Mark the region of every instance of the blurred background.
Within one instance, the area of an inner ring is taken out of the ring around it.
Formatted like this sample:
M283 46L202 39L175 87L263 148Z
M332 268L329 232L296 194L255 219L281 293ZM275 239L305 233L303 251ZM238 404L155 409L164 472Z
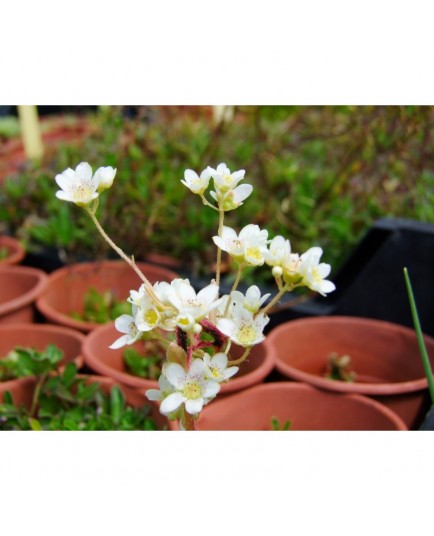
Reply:
M74 205L57 202L54 176L68 167L75 168L80 161L88 161L94 169L109 165L117 168L115 186L101 197L99 217L110 236L128 253L139 259L148 258L150 254L164 256L165 262L180 263L196 276L211 274L216 259L212 237L217 231L217 217L180 183L186 168L200 172L209 165L213 167L224 161L231 170L246 169L246 181L254 186L253 193L240 209L227 214L226 224L238 229L251 222L268 229L270 236L281 234L290 239L293 251L302 252L315 244L324 248L323 261L332 264L334 274L373 223L383 216L408 218L424 222L434 222L434 158L433 145L434 111L432 106L55 106L37 106L43 151L32 158L26 156L17 106L0 106L0 232L17 236L24 241L29 252L55 255L64 263L107 257L111 254L84 212Z

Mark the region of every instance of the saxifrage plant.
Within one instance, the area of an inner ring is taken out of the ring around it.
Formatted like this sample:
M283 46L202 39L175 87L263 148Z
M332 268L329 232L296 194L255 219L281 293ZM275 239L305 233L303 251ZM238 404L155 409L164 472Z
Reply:
M267 313L285 294L299 287L305 287L325 295L335 289L334 284L326 279L332 269L329 264L321 263L322 249L314 246L301 255L292 252L289 240L279 235L270 240L267 231L254 224L248 224L238 233L232 228L224 225L225 215L241 206L252 192L253 187L247 183L239 184L244 178L245 170L231 172L223 162L215 168L208 167L199 174L192 170L186 170L182 182L192 193L200 197L204 205L218 213L218 231L212 240L217 247L215 279L197 293L187 279L177 278L170 283L158 282L152 285L138 267L133 258L125 254L106 233L96 216L100 194L112 186L117 170L110 166L98 168L93 175L91 165L83 161L73 171L70 167L54 178L60 188L55 194L58 198L83 208L107 243L129 264L143 282L139 289L130 291L131 314L118 317L115 322L116 327L122 334L110 347L118 348L135 343L138 339L149 340L156 339L166 346L166 357L159 380L159 389L151 389L146 392L149 399L160 401L160 412L172 420L179 419L181 430L195 430L195 422L203 408L218 394L221 382L227 381L238 372L240 366L248 357L252 347L264 340L263 331L269 320ZM237 290L246 268L268 265L278 288L272 299L269 294L261 295L260 289L254 284L244 294ZM230 293L220 297L222 252L226 252L237 266L237 274ZM232 344L245 348L241 358L232 359L230 354ZM169 341L163 333L175 334L175 340ZM212 178L214 189L206 196Z

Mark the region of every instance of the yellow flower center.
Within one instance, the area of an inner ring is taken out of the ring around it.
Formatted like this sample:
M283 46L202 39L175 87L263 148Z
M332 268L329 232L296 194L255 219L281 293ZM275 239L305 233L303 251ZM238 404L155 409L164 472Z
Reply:
M245 256L255 261L260 262L262 261L262 256L259 248L252 247L248 247L246 250Z
M152 326L156 324L158 322L159 316L155 309L148 309L144 315L144 319L147 324Z
M213 377L218 378L220 377L220 370L217 366L213 365L215 366L210 366L208 367L210 371L213 376Z
M257 332L253 325L246 324L242 326L241 326L238 331L237 338L240 344L244 346L248 346L253 344L256 338Z
M185 386L182 392L185 397L190 400L194 400L200 398L202 395L202 389L200 384L196 382L190 382Z
M72 196L75 202L82 202L86 201L91 197L94 192L93 188L89 185L84 183L81 183L74 186L72 192Z

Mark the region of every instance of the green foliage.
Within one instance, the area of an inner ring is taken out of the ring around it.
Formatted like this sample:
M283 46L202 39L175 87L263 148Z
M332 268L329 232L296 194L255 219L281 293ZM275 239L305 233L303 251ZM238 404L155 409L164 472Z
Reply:
M8 249L4 247L0 247L0 260L2 260L6 259L9 255L9 251Z
M165 357L165 354L155 341L148 341L141 352L133 348L126 348L123 353L123 358L126 370L133 375L140 377L154 380L158 380L161 373L162 363Z
M123 314L129 314L131 310L129 302L117 300L113 292L109 290L102 293L91 287L84 296L84 308L83 313L76 312L72 312L71 316L75 319L88 322L105 323L115 319Z
M156 430L155 421L149 416L150 406L135 408L127 404L125 396L119 386L113 386L107 394L98 382L90 383L84 378L77 377L77 368L75 364L69 363L61 374L46 376L41 383L36 405L33 411L24 406L18 407L14 404L12 395L8 392L4 396L3 402L0 406L0 430L61 430L65 431L128 430Z
M334 272L373 222L381 216L394 216L434 222L434 155L430 147L434 134L434 108L428 106L246 106L236 108L233 121L214 125L207 107L142 107L135 119L124 118L120 107L105 107L91 120L95 133L83 138L79 144L66 144L49 153L40 167L31 167L13 180L6 180L0 193L0 220L29 244L50 244L67 253L68 259L105 257L108 250L84 212L74 205L59 203L55 196L54 176L67 167L75 167L81 161L89 161L93 166L112 165L118 169L114 187L101 196L99 216L109 235L126 251L139 259L152 251L176 256L198 273L211 273L215 257L211 238L216 231L218 217L180 184L185 168L191 168L199 172L206 166L225 161L230 169L246 169L246 181L256 187L246 203L246 209L229 213L226 224L238 229L251 222L267 228L272 236L279 234L289 237L294 251L302 252L314 244L325 248L324 261L332 264Z
M289 431L291 426L291 421L289 420L285 421L282 425L280 422L278 418L276 417L272 417L271 422L271 426L273 431Z
M47 374L52 371L54 371L63 359L63 351L51 343L41 353L33 348L17 347L10 351L4 358L0 359L0 381L4 381L29 376L38 376Z

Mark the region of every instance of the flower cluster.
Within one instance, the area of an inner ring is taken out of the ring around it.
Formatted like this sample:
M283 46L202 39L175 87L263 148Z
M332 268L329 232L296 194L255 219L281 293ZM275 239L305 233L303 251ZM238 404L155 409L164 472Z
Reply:
M330 265L320 262L323 251L320 247L313 247L302 254L292 252L289 240L279 235L270 240L268 231L254 224L248 224L237 233L233 228L224 225L224 214L241 206L254 189L248 184L239 184L244 178L245 170L231 172L224 162L215 168L208 167L199 174L192 170L185 170L183 183L190 191L201 197L203 203L219 213L218 233L212 239L217 248L217 266L216 277L197 293L188 279L177 278L170 282L158 282L152 285L130 257L115 245L105 233L95 216L98 195L112 184L117 170L110 167L99 168L93 176L90 165L83 162L74 170L68 169L55 178L61 189L56 194L59 199L75 203L85 208L102 235L118 253L141 277L143 284L136 290L131 290L128 300L131 306L131 314L122 314L114 323L121 336L111 344L110 348L115 349L143 340L158 339L166 348L166 358L158 384L158 389L147 390L147 398L160 403L160 412L172 419L179 419L181 429L194 429L194 422L204 407L219 393L222 383L230 380L238 371L242 363L248 358L251 348L264 340L264 329L269 321L268 313L286 293L302 285L325 296L336 288L327 278L331 269ZM269 293L263 295L256 285L250 286L243 295L238 288L246 267L268 266L276 282L277 290L273 298ZM220 296L220 268L222 252L230 256L238 268L236 279L229 294ZM245 350L239 359L230 359L232 344ZM214 189L209 192L212 201L205 196L212 178Z

